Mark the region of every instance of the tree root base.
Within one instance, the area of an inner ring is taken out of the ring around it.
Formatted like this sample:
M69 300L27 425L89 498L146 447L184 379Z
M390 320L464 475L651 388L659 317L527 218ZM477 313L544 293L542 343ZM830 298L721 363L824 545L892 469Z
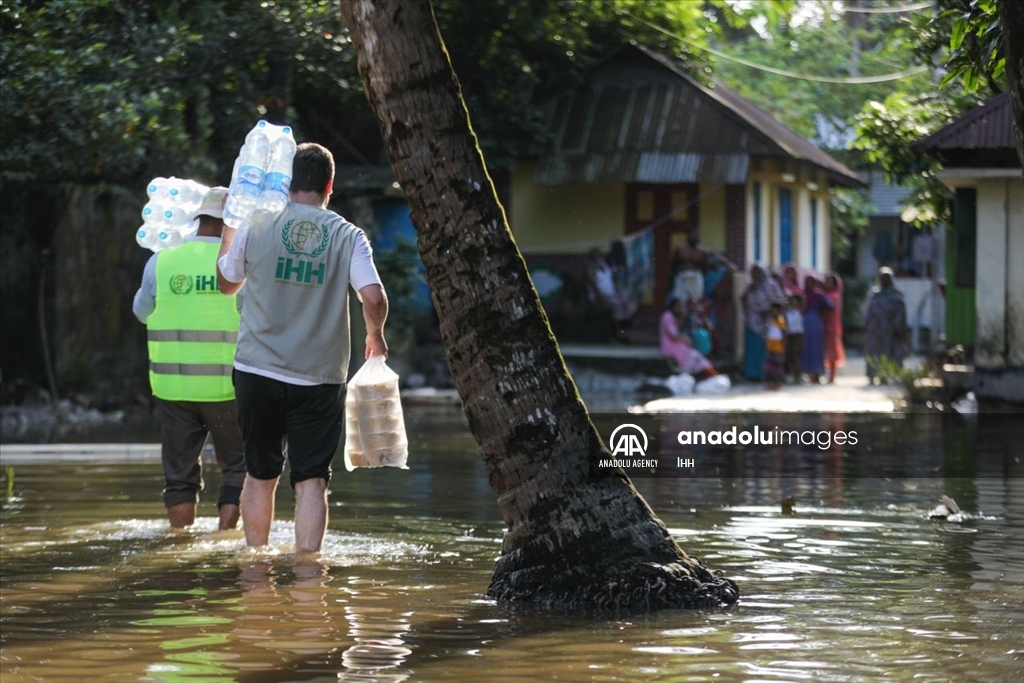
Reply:
M713 573L693 558L665 564L639 561L623 562L607 568L584 567L560 573L549 567L507 572L495 575L486 594L492 599L518 602L529 602L557 609L596 615L619 616L652 612L667 609L716 609L731 606L739 600L739 588L735 582Z

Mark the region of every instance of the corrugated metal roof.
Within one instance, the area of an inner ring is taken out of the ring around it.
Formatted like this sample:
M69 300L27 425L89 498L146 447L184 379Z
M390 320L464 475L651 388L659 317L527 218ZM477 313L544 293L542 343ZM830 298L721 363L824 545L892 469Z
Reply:
M928 136L914 143L912 147L921 151L948 150L990 150L1015 149L1016 144L1013 129L1013 114L1009 91L994 97Z
M555 137L553 152L539 160L535 181L541 184L612 181L682 183L693 182L745 183L752 156L777 157L806 162L824 171L835 183L863 188L865 184L850 170L721 83L708 87L691 78L672 60L638 46L625 46L593 71L584 85L557 95L542 105L545 121Z
M872 171L867 174L869 183L868 198L874 208L873 215L900 215L904 209L903 202L910 192L908 189L887 183L884 179L884 174L880 171Z

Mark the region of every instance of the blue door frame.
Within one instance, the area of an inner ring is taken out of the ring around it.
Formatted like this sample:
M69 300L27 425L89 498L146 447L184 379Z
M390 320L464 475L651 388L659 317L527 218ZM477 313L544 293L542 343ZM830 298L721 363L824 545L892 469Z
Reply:
M790 263L792 260L792 190L785 188L779 188L779 195L780 227L780 263Z

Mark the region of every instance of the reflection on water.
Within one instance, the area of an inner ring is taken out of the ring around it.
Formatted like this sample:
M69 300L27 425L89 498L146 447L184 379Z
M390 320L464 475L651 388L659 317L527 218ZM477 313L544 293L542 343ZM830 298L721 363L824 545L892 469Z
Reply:
M290 522L275 523L268 550L248 551L239 532L217 532L214 504L204 501L197 527L177 534L168 530L159 498L159 463L18 463L15 490L3 502L0 524L0 679L13 681L360 681L441 681L920 680L1019 680L1024 673L1024 487L1013 434L972 423L895 426L884 418L852 418L875 444L870 456L848 451L773 451L756 458L744 453L707 451L700 477L635 479L638 488L684 547L739 581L744 595L737 609L715 612L668 612L622 621L595 621L482 599L503 531L482 464L458 414L409 412L410 470L339 472L332 486L330 528L323 552L313 559L294 556ZM954 496L966 512L958 521L929 520L926 514L941 493ZM796 515L782 515L779 500L795 496ZM660 425L670 435L681 418L663 416ZM909 432L920 448L898 450ZM279 515L292 507L283 489ZM670 439L658 447L675 458Z

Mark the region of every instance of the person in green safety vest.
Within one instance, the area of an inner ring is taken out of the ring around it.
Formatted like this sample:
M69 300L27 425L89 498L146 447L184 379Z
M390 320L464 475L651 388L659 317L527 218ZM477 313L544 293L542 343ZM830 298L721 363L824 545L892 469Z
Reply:
M244 449L235 409L235 393L231 375L239 323L235 296L224 296L218 288L216 264L223 228L223 207L228 188L216 187L208 191L194 217L199 220L198 230L178 247L156 253L147 262L140 287L133 301L134 316L147 325L150 382L160 418L164 480L163 497L171 527L183 528L194 524L199 495L204 489L201 455L207 437L211 435L222 480L218 497L219 529L232 529L238 524L240 499L245 477Z

